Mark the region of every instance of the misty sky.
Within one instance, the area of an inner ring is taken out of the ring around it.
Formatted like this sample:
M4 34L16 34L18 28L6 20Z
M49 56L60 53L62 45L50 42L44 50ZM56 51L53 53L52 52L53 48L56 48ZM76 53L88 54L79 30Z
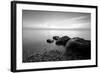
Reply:
M43 29L41 28L46 29L90 29L90 23L91 25L90 21L91 23L90 19L91 21L90 17L91 19L91 14L89 13L82 13L68 12L59 12L55 11L57 12L53 11L43 11L29 10L23 10L22 16L23 14L22 18L23 16L22 20L23 18L23 28L26 29L35 29L39 28Z

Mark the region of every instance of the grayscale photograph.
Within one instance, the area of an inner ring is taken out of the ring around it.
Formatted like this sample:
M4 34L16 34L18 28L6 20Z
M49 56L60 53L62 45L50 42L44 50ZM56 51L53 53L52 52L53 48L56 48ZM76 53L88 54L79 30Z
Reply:
M36 62L43 62L60 61L65 61L82 60L86 60L91 59L91 13L72 12L55 11L35 10L22 10L22 59L23 63Z

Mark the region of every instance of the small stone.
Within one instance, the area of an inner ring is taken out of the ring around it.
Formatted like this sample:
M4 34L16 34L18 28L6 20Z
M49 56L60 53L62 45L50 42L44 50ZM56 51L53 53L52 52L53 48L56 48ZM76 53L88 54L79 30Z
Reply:
M53 43L54 41L55 40L47 39L47 43Z

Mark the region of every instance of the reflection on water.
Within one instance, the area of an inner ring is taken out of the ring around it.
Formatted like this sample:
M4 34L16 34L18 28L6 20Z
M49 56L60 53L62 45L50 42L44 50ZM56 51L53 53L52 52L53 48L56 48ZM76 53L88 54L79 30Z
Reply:
M61 37L66 35L72 38L73 37L80 37L88 40L92 39L90 37L91 33L90 35L90 30L34 30L30 29L32 30L27 29L25 31L24 29L22 34L23 46L23 59L24 59L29 56L33 54L34 53L38 53L36 52L41 53L43 53L46 49L48 51L49 50L56 49L62 52L66 51L65 50L63 46L58 46L53 43L51 44L49 44L45 41L48 39L52 39L53 36L60 36Z

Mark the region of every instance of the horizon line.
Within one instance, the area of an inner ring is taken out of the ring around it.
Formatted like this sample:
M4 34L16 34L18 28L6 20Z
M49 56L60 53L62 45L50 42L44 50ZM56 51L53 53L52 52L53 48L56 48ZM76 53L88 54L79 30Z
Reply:
M25 29L32 30L92 30L89 28L90 29L78 28L80 29L76 28L21 28L25 30Z

